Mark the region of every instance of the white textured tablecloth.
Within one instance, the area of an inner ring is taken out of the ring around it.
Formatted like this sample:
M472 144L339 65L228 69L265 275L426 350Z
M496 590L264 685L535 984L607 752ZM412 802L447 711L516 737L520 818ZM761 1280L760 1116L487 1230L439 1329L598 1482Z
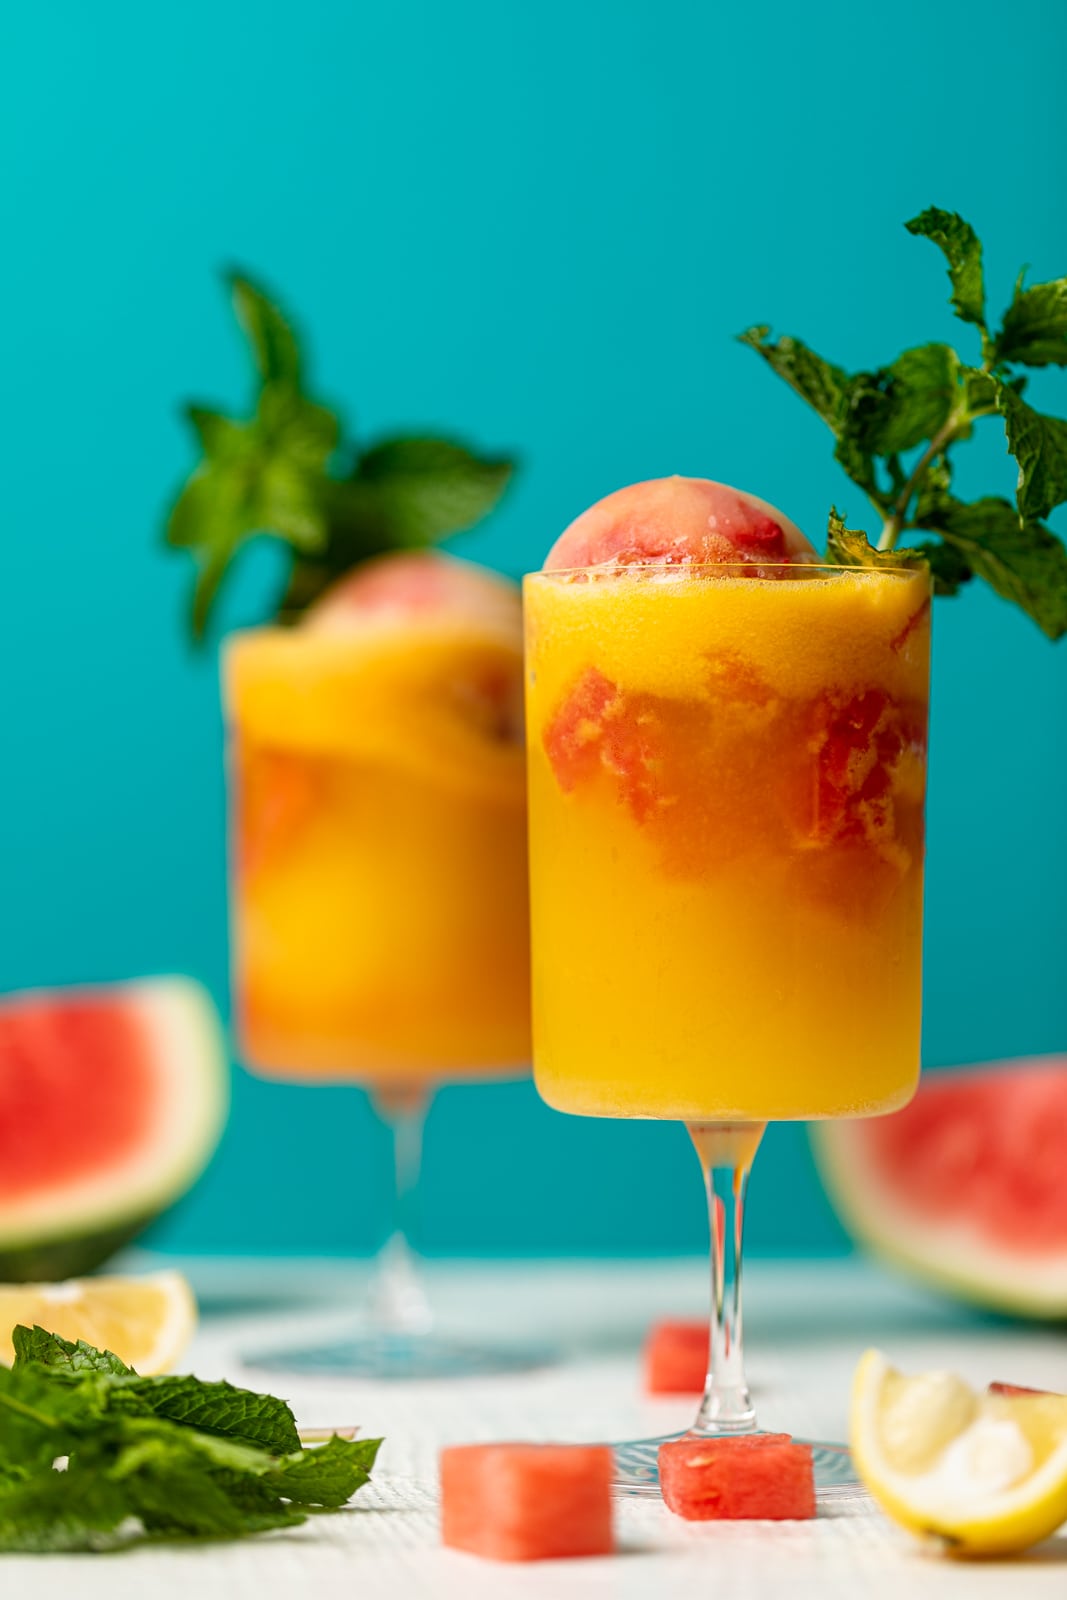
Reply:
M242 1351L342 1334L362 1296L367 1270L333 1263L184 1261L202 1300L203 1320L186 1368L288 1396L302 1425L357 1423L364 1434L386 1436L373 1481L346 1512L314 1518L305 1527L232 1544L150 1547L114 1556L0 1557L0 1595L29 1600L185 1600L267 1600L294 1595L487 1600L712 1596L719 1600L774 1596L910 1600L1030 1596L1067 1598L1067 1538L1060 1536L1018 1562L961 1565L925 1554L868 1504L843 1506L806 1524L684 1524L655 1502L623 1499L618 1505L619 1555L609 1558L503 1567L439 1548L435 1458L443 1443L501 1438L600 1440L654 1435L685 1427L695 1410L691 1401L646 1401L640 1394L638 1348L648 1323L664 1315L701 1315L705 1306L705 1271L700 1262L431 1265L427 1275L443 1329L488 1340L552 1343L557 1362L527 1373L476 1379L389 1384L263 1375L242 1366ZM762 1423L812 1437L844 1437L850 1374L863 1347L878 1343L904 1368L948 1366L981 1385L993 1378L1067 1388L1067 1342L1062 1331L982 1320L857 1262L782 1266L755 1262L745 1284L747 1361Z

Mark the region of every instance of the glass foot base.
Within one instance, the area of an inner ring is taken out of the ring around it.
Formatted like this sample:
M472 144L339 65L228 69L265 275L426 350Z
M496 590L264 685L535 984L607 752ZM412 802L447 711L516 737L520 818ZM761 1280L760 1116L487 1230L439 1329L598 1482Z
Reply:
M547 1348L484 1347L431 1333L377 1333L368 1331L315 1347L244 1352L241 1359L244 1366L259 1371L311 1376L371 1378L381 1380L405 1380L472 1377L523 1372L549 1364L553 1358Z
M686 1433L613 1444L615 1459L614 1490L619 1495L655 1497L659 1495L658 1452L660 1445L671 1439L685 1438ZM810 1444L812 1448L817 1501L821 1505L862 1498L867 1494L855 1472L849 1448L843 1444L797 1439L798 1443Z

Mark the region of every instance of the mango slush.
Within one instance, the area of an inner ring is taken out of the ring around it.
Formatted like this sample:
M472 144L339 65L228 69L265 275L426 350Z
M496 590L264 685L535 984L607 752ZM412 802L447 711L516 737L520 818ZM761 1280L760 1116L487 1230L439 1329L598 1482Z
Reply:
M513 1072L529 1060L528 934L523 753L517 719L507 710L508 685L519 681L518 644L443 619L414 633L386 629L338 635L268 627L233 636L226 651L223 680L231 730L233 968L238 1031L244 1060L257 1071L278 1076L353 1079L381 1086Z
M723 1121L832 1117L890 1111L912 1096L919 1066L923 821L929 649L929 584L923 575L806 567L779 581L712 569L542 573L525 579L528 765L532 894L534 1057L538 1091L554 1108L579 1114Z

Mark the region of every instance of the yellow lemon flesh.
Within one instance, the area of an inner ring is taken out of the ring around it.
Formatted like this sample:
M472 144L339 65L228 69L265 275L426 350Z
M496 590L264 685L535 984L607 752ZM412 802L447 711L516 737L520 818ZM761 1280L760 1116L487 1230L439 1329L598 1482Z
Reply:
M184 1350L196 1328L197 1310L192 1288L179 1272L133 1277L109 1276L47 1284L0 1285L0 1362L10 1364L14 1356L12 1333L17 1324L40 1326L69 1340L82 1340L113 1353L143 1376L169 1371Z
M856 1467L865 1485L889 1516L916 1534L939 1541L949 1553L966 1556L1001 1555L1017 1553L1053 1533L1067 1518L1067 1397L1056 1395L995 1395L975 1393L963 1380L945 1371L906 1376L892 1368L880 1352L870 1350L862 1357L854 1379L851 1416L851 1442Z

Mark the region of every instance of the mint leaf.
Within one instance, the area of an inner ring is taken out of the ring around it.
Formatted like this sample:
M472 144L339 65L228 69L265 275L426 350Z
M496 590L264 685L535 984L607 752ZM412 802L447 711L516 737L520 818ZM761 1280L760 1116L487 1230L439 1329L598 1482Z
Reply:
M338 446L340 427L336 414L305 395L301 390L302 362L295 332L282 311L247 276L238 274L231 279L235 309L250 343L261 384L252 416L241 421L202 405L189 405L185 412L205 455L171 507L166 527L167 543L191 550L199 564L192 610L193 636L202 638L224 577L242 545L255 536L269 533L305 553L321 549L327 540L327 527L319 487L328 462Z
M201 637L225 573L242 544L258 534L271 533L301 551L311 552L324 547L328 529L320 496L321 475L337 444L338 426L335 415L289 388L275 384L262 389L253 418L243 424L194 406L188 410L206 457L187 482L172 509L165 534L170 545L192 549L199 566L193 613L194 636Z
M169 545L190 551L198 565L191 612L193 637L202 638L230 566L248 540L265 535L283 541L292 551L291 575L279 606L283 616L292 617L314 602L323 589L357 563L382 552L436 541L474 525L496 505L514 469L511 459L481 457L455 441L426 437L388 439L361 451L345 437L337 413L313 399L305 385L305 365L295 327L277 303L243 272L230 278L235 309L250 344L259 383L251 416L239 419L197 403L184 412L203 455L171 505L164 531Z
M265 1475L275 1464L265 1453L149 1419L131 1418L115 1439L101 1438L91 1459L84 1451L75 1459L78 1469L105 1476L123 1489L129 1514L139 1517L149 1535L235 1537L270 1526L286 1525L303 1518L283 1506L265 1483ZM254 1510L254 1526L249 1525L248 1510Z
M1004 316L1002 327L995 340L995 354L998 361L1019 362L1027 366L1067 365L1067 277L1024 288L1020 279L1012 302Z
M739 341L763 357L770 367L810 404L823 421L837 434L846 408L849 378L844 370L825 360L799 340L783 335L776 343L769 340L770 325L756 325L738 336Z
M847 475L873 499L881 499L872 457L885 415L885 394L879 374L860 373L852 376L820 356L799 340L784 335L776 342L769 339L769 326L760 324L738 336L739 341L763 357L770 367L809 403L837 438L835 457Z
M823 362L798 341L770 342L766 324L752 329L742 338L810 403L836 434L835 458L876 508L883 522L877 543L895 561L926 560L938 594L955 594L974 575L986 580L999 595L1021 606L1052 639L1067 631L1063 544L1042 520L1067 499L1067 421L1037 412L1023 398L1027 376L1012 373L1009 364L1067 365L1067 277L1025 289L1021 277L1000 331L992 339L987 328L981 246L973 229L959 214L931 207L907 223L909 233L935 241L947 259L955 312L981 329L982 365L969 365L949 345L930 343L909 348L887 366L850 375ZM1002 414L1010 451L1018 462L1017 510L996 497L986 496L969 505L952 496L952 451L970 436L979 420ZM873 560L868 543L832 517L828 560L863 565ZM914 529L935 536L920 543L900 540Z
M1067 499L1067 422L1035 411L1011 386L1002 386L997 402L1004 417L1009 450L1019 465L1017 499L1019 514L1024 522L1039 520Z
M453 441L418 436L388 439L362 453L350 479L322 481L320 502L329 530L328 546L321 552L304 555L295 561L281 607L283 616L297 615L333 582L361 561L384 551L432 543L476 523L498 503L515 468L511 460L480 457Z
M0 1461L4 1466L32 1470L40 1465L50 1466L55 1458L66 1453L85 1406L83 1398L63 1383L50 1380L47 1369L30 1366L17 1370L0 1365Z
M865 532L848 529L842 516L832 507L829 517L827 543L827 559L830 564L844 567L881 569L925 568L928 564L923 554L908 548L882 551L870 543Z
M250 343L258 372L266 383L279 382L294 388L300 387L302 362L298 341L293 327L276 302L244 272L232 271L228 275L236 315Z
M973 418L976 413L991 414L996 411L1000 383L992 374L982 369L965 366L961 368L964 384L966 408Z
M872 443L877 454L890 455L904 453L926 440L932 439L949 419L957 403L961 380L961 369L957 353L946 345L934 343L907 350L887 369L884 407L878 428Z
M31 1328L19 1324L14 1330L12 1337L15 1354L13 1370L19 1371L29 1362L74 1374L90 1372L104 1372L112 1375L135 1376L134 1371L110 1351L101 1351L81 1340L69 1341L36 1325Z
M916 493L912 519L912 526L924 526L923 518L933 513L951 497L952 470L948 452L944 451L935 456L929 463Z
M50 1465L36 1475L5 1491L0 1485L0 1552L51 1553L114 1548L122 1541L117 1531L130 1513L128 1501L121 1489L100 1475L54 1470Z
M848 530L844 518L833 506L829 514L826 555L829 564L847 567L877 565L879 553L861 530Z
M349 1442L335 1437L320 1451L301 1450L290 1408L283 1401L219 1382L205 1383L192 1377L140 1378L113 1357L84 1343L64 1340L39 1328L17 1330L15 1366L0 1369L0 1550L94 1550L120 1548L146 1538L239 1537L303 1522L309 1509L341 1505L368 1480L380 1440ZM55 1471L52 1464L56 1456L68 1457L67 1471Z
M308 1509L284 1501L271 1486L267 1477L257 1477L248 1473L232 1472L222 1469L214 1474L214 1482L224 1489L232 1504L242 1514L244 1534L252 1534L278 1527L296 1526L308 1521Z
M287 386L272 384L262 388L256 409L257 443L263 469L268 471L274 458L280 457L292 465L319 474L338 445L340 434L340 421L333 411Z
M197 641L202 640L207 631L209 617L229 565L240 541L236 539L221 543L203 555L195 580L192 603L191 622L193 636Z
M141 1378L124 1388L125 1392L132 1393L158 1417L260 1449L274 1456L288 1455L300 1449L300 1441L291 1409L283 1400L236 1387L225 1381L207 1382L191 1377Z
M420 436L388 438L363 453L358 461L353 481L369 490L392 544L399 546L423 545L463 530L477 522L497 504L512 475L513 464L510 460L480 458L455 441Z
M246 1507L234 1499L225 1482L205 1474L194 1464L186 1466L169 1457L154 1464L145 1464L125 1485L132 1514L140 1519L147 1534L158 1537L179 1537L234 1538L269 1527L290 1525L304 1519L288 1512L279 1504L275 1517L270 1517L268 1508L264 1507L250 1528Z
M958 317L985 330L984 291L981 245L972 227L957 213L930 207L904 225L911 235L928 238L940 247L947 259L952 292L950 299Z
M1008 501L990 496L967 505L951 497L925 519L923 525L938 533L972 571L990 584L998 594L1020 606L1052 640L1067 632L1067 549L1051 531L1039 523L1020 523L1018 512Z
M930 570L935 595L950 596L957 594L961 586L971 580L974 574L962 553L951 545L941 542L926 542L914 546L898 547L900 554L907 553L920 557Z
M299 1459L270 1473L266 1481L281 1495L297 1504L331 1507L343 1506L369 1479L382 1439L346 1440L334 1434L325 1445L303 1451Z
M935 594L952 595L973 575L961 553L947 545L927 543L916 546L900 546L882 552L870 543L865 533L847 529L843 520L833 508L828 522L827 561L842 566L893 570L906 569L930 572Z
M844 408L836 430L837 440L834 456L849 477L877 504L883 499L878 487L874 457L886 418L887 406L882 374L861 372L849 378L846 388Z
M185 415L193 429L206 455L219 459L231 459L240 454L245 436L244 426L219 412L194 404L189 404L185 409Z

